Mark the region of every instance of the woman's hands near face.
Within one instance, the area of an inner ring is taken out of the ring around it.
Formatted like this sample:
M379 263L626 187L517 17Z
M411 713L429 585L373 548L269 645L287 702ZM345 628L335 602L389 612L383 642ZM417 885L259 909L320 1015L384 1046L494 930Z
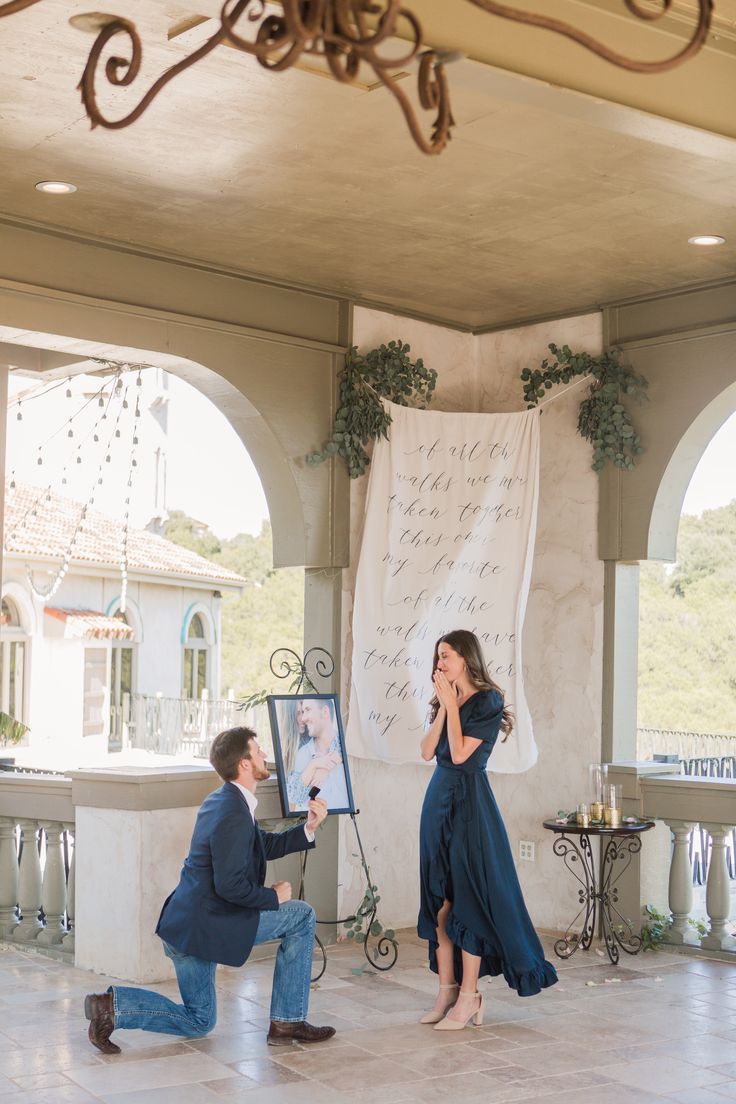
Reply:
M442 671L436 669L433 675L433 682L440 705L445 707L445 709L457 703L458 694L455 685L450 682Z

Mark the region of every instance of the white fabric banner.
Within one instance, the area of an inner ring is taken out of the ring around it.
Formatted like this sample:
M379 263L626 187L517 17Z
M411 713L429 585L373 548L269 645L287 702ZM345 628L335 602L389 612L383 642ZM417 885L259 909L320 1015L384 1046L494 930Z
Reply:
M529 769L538 758L522 680L521 644L536 529L539 458L539 411L509 414L453 413L412 409L391 404L390 439L377 442L371 463L364 530L357 574L353 616L352 684L347 735L348 752L359 757L399 763L419 762L419 742L427 722L434 644L442 634L460 628L472 630L480 639L492 678L500 686L515 717L514 731L505 742L497 741L488 768L509 774Z

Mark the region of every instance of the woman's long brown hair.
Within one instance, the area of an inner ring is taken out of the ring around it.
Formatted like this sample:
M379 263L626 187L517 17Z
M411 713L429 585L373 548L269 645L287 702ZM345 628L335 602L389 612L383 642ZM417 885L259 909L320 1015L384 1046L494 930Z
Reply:
M479 641L471 631L461 629L452 631L439 638L435 645L432 670L433 675L437 668L439 648L443 642L459 654L465 663L470 680L477 690L496 690L504 700L503 691L492 679L488 671ZM512 712L504 705L500 727L505 739L513 729L514 717ZM439 708L439 700L435 694L430 703L430 722L435 720Z

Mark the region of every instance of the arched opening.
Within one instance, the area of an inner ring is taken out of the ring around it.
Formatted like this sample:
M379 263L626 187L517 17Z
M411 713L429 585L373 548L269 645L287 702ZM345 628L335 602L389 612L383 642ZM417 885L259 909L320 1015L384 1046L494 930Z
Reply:
M198 700L203 697L204 691L208 689L208 679L211 675L211 667L210 652L213 645L211 626L208 634L205 630L205 621L203 613L194 613L190 618L186 633L183 654L183 697Z
M260 433L253 435L255 412L242 394L225 415L202 393L214 374L191 364L181 375L198 379L199 387L176 378L188 422L178 437L178 455L195 459L195 468L177 479L177 457L171 441L170 376L158 365L123 375L105 391L109 368L86 359L42 381L39 394L26 388L13 408L8 454L9 494L4 571L15 584L27 577L41 635L35 685L29 691L32 728L44 733L56 716L55 743L60 749L72 730L79 732L91 756L134 749L159 754L201 754L216 731L242 720L237 701L266 689L270 651L283 644L303 649L304 575L298 568L276 570L265 484L269 485L279 519L294 499L295 484L288 471L279 480L268 465L268 478L256 488L257 477L244 448L242 434L232 428L239 412L247 413L246 424L260 454L268 453ZM126 437L125 414L136 406L129 476L116 510L103 500L117 462L117 441ZM215 515L222 524L223 508L242 518L238 495L249 505L257 500L258 533L248 533L234 525L222 535L209 524ZM33 433L33 405L54 391L55 428ZM299 529L300 508L292 512L280 555L293 556L306 537ZM210 465L227 429L240 454L221 463L216 483ZM49 455L47 441L58 436L72 449L73 464ZM283 601L264 602L286 574L290 582L279 592L287 607L278 623L269 620ZM93 475L93 492L86 500L73 481L76 474ZM76 397L91 413L86 425L69 413ZM78 689L78 705L60 709L59 694ZM25 485L35 463L50 482ZM206 491L196 501L185 493L200 476ZM60 680L53 712L48 705L50 680ZM12 671L18 667L21 643L13 640ZM137 502L130 482L137 473L143 499ZM106 356L118 363L124 351L109 349ZM13 417L22 410L23 422L14 435ZM205 428L209 411L216 415L215 430ZM46 535L59 529L57 541L45 546ZM11 698L20 677L13 675L8 687ZM115 414L116 395L127 396ZM51 475L65 473L57 488ZM40 738L46 754L51 740ZM27 451L20 464L17 448ZM73 535L61 530L72 523Z
M667 563L653 558L641 565L640 595L637 758L647 760L658 754L678 757L688 773L736 776L736 681L734 677L736 580L732 567L736 548L736 384L717 397L694 420L675 449L656 496L652 512L650 546L667 554Z

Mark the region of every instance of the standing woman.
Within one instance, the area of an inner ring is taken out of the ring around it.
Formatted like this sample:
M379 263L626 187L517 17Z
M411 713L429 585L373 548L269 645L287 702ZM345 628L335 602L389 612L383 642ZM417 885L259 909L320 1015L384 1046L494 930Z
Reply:
M483 1023L483 996L476 991L479 976L503 974L508 984L522 996L532 996L558 981L554 967L544 959L543 949L527 912L516 873L507 834L486 775L486 765L500 731L507 737L514 723L501 692L489 676L477 637L467 630L455 630L440 638L435 647L432 675L435 693L431 703L431 725L421 742L421 755L427 762L436 756L437 765L425 796L420 825L420 862L421 896L418 935L429 942L430 969L439 974L439 992L433 1009L420 1022L435 1024L435 1030L460 1030L470 1022Z

